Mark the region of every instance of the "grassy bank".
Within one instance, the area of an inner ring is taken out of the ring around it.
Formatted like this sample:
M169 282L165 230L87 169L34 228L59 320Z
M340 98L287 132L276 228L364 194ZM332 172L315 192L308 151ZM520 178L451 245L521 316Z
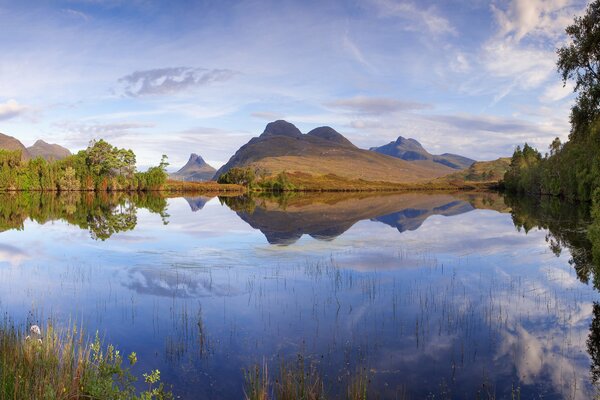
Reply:
M135 389L136 378L131 374L130 369L138 361L135 353L128 355L125 361L122 354L111 345L103 346L97 335L95 340L87 341L83 331L73 328L58 332L50 324L40 329L36 324L27 329L20 329L5 319L0 328L0 399L25 400L37 399L78 400L100 399L121 400L129 399L150 400L172 399L172 395L160 382L160 372L156 370L142 376L148 388L140 392Z
M255 172L250 168L233 168L219 178L219 184L238 184L249 188L253 192L392 192L425 191L457 191L466 190L470 191L495 189L499 183L493 180L479 181L468 181L456 179L450 180L439 179L430 181L400 183L384 181L376 181L344 178L334 174L320 175L313 175L302 172L283 172L273 176L263 176L257 177Z

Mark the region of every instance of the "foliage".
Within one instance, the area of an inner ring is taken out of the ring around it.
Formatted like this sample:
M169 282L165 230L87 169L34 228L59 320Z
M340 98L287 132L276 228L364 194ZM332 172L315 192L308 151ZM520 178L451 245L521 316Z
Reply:
M252 187L256 179L255 170L251 168L233 167L226 172L220 175L217 181L220 184L235 184L244 186L248 187Z
M600 0L595 0L589 4L584 15L575 18L573 24L566 28L566 32L570 39L567 44L557 50L558 57L557 66L564 83L570 80L575 80L575 90L578 94L576 102L572 109L571 118L572 127L571 140L588 132L589 124L596 120L599 115L600 93Z
M173 399L172 394L159 382L160 374L157 370L144 376L149 386L147 390L138 393L134 386L136 379L131 370L137 360L136 355L128 357L129 365L124 365L121 353L112 345L103 346L97 333L94 342L86 343L84 332L74 327L58 333L50 323L42 329L32 325L29 336L6 319L0 328L0 399L26 400L33 399L81 400L85 399L144 400L158 400Z
M133 151L115 147L103 140L91 141L88 148L59 161L49 162L42 158L38 158L28 161L21 161L21 151L0 150L0 191L95 191L99 192L118 191L142 191L161 190L167 178L166 168L167 164L165 155L158 166L149 168L147 172L136 172L136 157Z
M600 0L589 3L585 15L575 18L573 24L566 28L566 32L571 40L564 46L557 50L558 56L557 66L564 83L574 79L577 98L571 112L571 130L568 141L563 145L557 137L549 146L549 153L542 158L538 153L528 158L518 147L513 156L510 169L505 176L505 186L509 191L539 194L546 194L584 201L591 201L593 194L600 186Z

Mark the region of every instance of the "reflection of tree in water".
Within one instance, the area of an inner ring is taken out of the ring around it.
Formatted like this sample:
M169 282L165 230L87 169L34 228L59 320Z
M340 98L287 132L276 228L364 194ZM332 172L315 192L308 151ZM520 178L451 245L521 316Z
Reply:
M595 289L600 291L600 262L596 254L600 253L600 236L592 234L600 222L596 217L594 222L590 215L590 205L586 203L569 203L556 198L507 197L506 202L512 209L513 222L518 229L526 232L535 227L548 230L546 238L550 248L559 257L563 249L567 249L571 255L569 262L575 270L580 281L587 284L591 278ZM587 341L587 348L590 358L590 372L593 385L600 391L600 303L594 302L589 335Z
M552 252L557 256L562 254L563 249L567 249L571 256L569 262L575 270L580 281L587 284L592 278L595 289L600 290L600 269L593 256L593 250L600 247L600 241L591 241L587 231L591 220L589 203L572 203L553 197L543 197L539 198L507 196L505 201L511 208L513 223L518 230L528 232L534 228L547 230L546 240Z
M90 231L91 237L95 239L106 240L116 233L133 230L137 223L137 208L145 208L151 212L159 214L166 225L168 216L166 212L166 199L155 193L140 193L131 195L124 193L109 193L73 192L61 194L36 192L28 193L6 193L0 194L0 231L12 229L23 229L24 221L29 218L41 224L55 220L63 220L71 224Z
M600 372L600 303L595 302L593 306L593 316L590 328L590 333L588 337L587 344L588 353L589 353L591 361L590 370L593 385L597 388L599 388Z

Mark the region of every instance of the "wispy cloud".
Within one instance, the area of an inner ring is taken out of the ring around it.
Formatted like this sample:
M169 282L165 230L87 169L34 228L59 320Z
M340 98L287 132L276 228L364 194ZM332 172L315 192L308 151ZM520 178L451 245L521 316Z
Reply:
M439 13L437 9L433 6L426 8L421 8L412 2L402 0L398 1L392 0L372 0L371 3L377 11L380 17L392 17L401 18L405 24L406 29L423 31L435 35L440 35L447 34L456 35L457 31L450 21Z
M7 120L21 115L27 111L27 107L19 104L16 100L12 99L0 104L0 120Z
M73 9L68 8L63 10L64 14L72 18L81 20L85 22L88 22L91 18L89 15L81 11Z
M285 117L282 114L273 112L263 112L259 111L257 112L252 112L251 115L253 117L264 120L271 121L282 119Z
M78 147L87 145L91 139L97 139L114 140L125 136L134 134L141 129L154 127L154 124L134 122L125 122L107 123L91 122L85 123L77 122L65 121L54 124L55 129L60 130L65 136L65 141L71 145Z
M136 71L129 75L120 78L119 82L124 84L124 93L129 96L134 97L138 97L150 95L161 95L177 93L216 82L223 82L231 79L238 73L228 69L213 69L182 67L171 67L167 68L155 69L150 70Z
M516 89L526 90L540 87L556 76L556 58L555 49L565 40L564 29L572 20L573 15L582 7L581 1L567 0L512 0L504 8L491 4L491 11L497 25L497 32L483 45L481 58L485 69L493 77L502 80L496 82L497 92L494 98L494 103L502 99Z
M380 97L356 96L355 97L339 99L325 103L325 107L361 114L365 114L378 115L401 111L409 111L429 109L433 107L429 104L409 101L405 101L392 98Z

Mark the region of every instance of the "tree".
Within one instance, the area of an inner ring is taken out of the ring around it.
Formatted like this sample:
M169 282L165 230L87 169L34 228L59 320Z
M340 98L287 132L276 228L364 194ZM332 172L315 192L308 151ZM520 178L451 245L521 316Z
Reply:
M221 184L238 184L244 186L250 187L254 184L255 180L255 174L254 170L248 167L244 168L238 167L233 167L223 174L220 175L217 182Z
M67 167L64 172L63 176L59 179L59 183L58 183L60 191L79 191L81 188L80 181L76 178L75 170L71 167Z
M587 127L600 113L600 0L595 0L589 4L584 15L575 18L574 23L566 28L566 32L572 41L557 50L558 58L557 67L562 77L564 85L569 80L575 80L574 91L578 93L576 104L572 107L571 119L572 129L570 134L574 137L586 133Z

